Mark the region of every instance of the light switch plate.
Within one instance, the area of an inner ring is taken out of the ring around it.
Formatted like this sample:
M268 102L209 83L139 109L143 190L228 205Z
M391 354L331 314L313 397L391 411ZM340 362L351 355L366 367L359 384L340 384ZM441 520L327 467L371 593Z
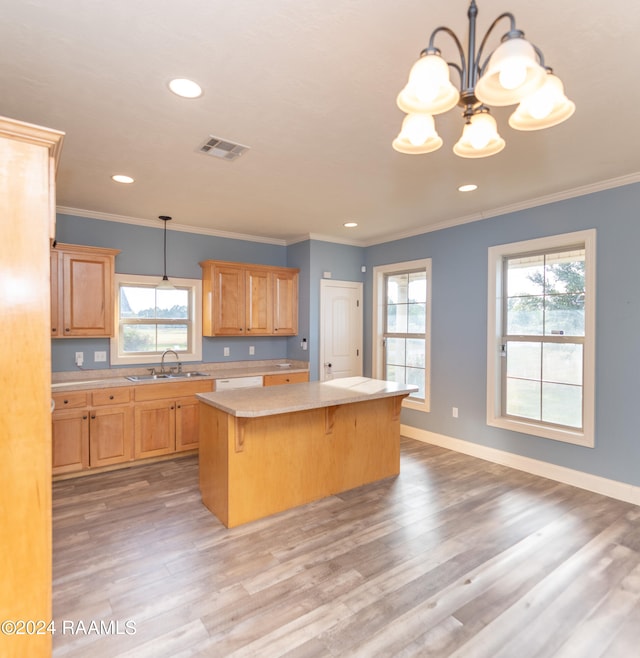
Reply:
M95 351L94 354L94 361L97 362L106 362L106 351Z

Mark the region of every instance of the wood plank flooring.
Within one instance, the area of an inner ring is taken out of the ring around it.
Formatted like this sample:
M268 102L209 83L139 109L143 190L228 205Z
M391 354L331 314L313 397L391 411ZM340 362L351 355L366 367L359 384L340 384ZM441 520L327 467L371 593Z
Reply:
M132 658L256 656L262 658L360 657L587 658L630 658L640 655L640 509L636 506L408 439L402 439L401 476L337 495L278 515L228 530L200 503L196 456L55 483L53 488L55 657Z

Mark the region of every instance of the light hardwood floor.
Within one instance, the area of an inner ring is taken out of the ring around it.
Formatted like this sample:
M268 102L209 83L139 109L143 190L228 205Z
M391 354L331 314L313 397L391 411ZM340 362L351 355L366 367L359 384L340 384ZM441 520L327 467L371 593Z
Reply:
M200 504L196 456L55 483L53 489L54 561L54 617L59 630L54 637L54 657L132 658L257 656L261 658L338 656L387 657L403 656L497 658L559 657L576 658L631 658L640 655L640 508L635 506L408 439L402 439L401 475L230 530ZM76 631L81 620L87 630L61 634L63 622ZM97 634L100 623L111 625L112 634ZM127 634L126 621L135 622L135 634Z

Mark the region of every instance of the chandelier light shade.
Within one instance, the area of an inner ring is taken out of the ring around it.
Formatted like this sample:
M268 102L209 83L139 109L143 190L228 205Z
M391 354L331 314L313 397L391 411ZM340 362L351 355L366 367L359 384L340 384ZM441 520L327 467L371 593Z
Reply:
M563 84L549 69L545 82L542 87L521 102L516 110L509 119L509 125L514 129L526 131L542 129L554 126L571 117L575 110L575 104L565 96Z
M473 113L468 119L463 128L463 132L459 141L454 145L453 150L455 154L461 157L472 158L486 157L497 153L503 150L505 143L504 139L498 134L496 121L487 111Z
M513 129L528 131L554 126L569 118L575 110L575 104L565 96L563 84L545 64L541 49L524 39L524 33L516 28L514 15L506 12L497 17L490 26L476 50L476 20L478 12L475 0L471 0L467 15L469 20L468 45L466 53L457 35L449 27L438 27L431 34L429 43L411 69L408 81L397 97L397 105L406 114L400 134L393 142L393 148L401 153L422 154L437 150L443 143L437 133L433 116L444 113L458 105L462 108L464 123L462 136L453 148L455 154L466 158L478 158L493 155L503 150L505 142L498 133L495 119L491 116L489 106L519 105L508 121ZM458 50L459 62L445 61L435 43L435 38L442 33L449 35ZM509 21L509 30L502 36L500 44L487 54L483 53L489 38L496 26L504 20ZM457 73L460 82L457 88L450 79L451 68Z
M400 152L408 154L423 154L431 152L441 147L443 142L435 130L435 124L432 116L428 114L424 114L412 113L407 115L403 121L402 129L400 133L393 143L394 149Z

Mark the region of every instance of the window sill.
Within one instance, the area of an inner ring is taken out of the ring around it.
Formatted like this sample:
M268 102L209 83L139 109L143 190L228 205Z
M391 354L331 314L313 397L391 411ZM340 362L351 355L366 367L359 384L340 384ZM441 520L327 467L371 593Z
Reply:
M593 432L564 430L558 428L554 428L532 422L521 421L500 417L498 418L487 418L487 425L516 432L523 433L539 437L590 448L594 448L594 439Z

